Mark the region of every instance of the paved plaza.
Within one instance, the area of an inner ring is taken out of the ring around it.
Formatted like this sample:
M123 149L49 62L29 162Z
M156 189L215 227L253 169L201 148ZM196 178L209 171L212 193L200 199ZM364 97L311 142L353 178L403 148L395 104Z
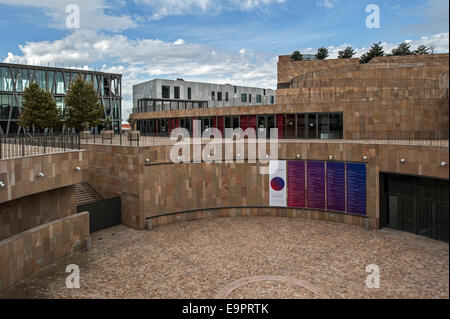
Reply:
M27 278L3 294L0 298L336 298L449 298L449 247L447 243L393 230L368 231L360 227L313 220L269 217L234 217L185 222L155 228L151 231L139 231L123 226L119 226L92 234L92 249L88 252L80 251L61 259ZM65 269L70 263L80 266L80 289L68 289L65 284L67 275ZM366 265L375 264L380 267L380 289L370 289L366 288Z

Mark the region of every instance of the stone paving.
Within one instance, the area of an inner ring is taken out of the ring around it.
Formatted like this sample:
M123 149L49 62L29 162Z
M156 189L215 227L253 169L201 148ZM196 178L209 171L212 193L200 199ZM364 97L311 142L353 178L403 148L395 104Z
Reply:
M27 278L3 294L1 298L246 298L449 298L449 247L447 243L393 230L367 231L362 227L312 220L269 217L235 217L186 222L158 227L150 231L138 231L121 225L92 235L92 249L88 252L80 251L62 259ZM65 267L70 264L78 264L81 270L80 289L68 289L65 285L66 278ZM380 289L370 289L366 288L366 267L370 264L377 264L380 268Z

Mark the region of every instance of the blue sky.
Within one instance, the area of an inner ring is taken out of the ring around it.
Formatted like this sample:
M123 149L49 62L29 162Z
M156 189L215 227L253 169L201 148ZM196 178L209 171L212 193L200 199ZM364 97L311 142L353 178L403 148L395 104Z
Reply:
M359 55L363 54L372 43L381 41L388 52L401 41L410 40L412 47L422 44L432 44L437 52L448 52L448 0L368 1L353 0L128 0L0 0L0 27L4 31L0 45L0 56L4 61L66 65L95 68L124 74L124 114L131 108L131 88L133 84L154 78L169 78L182 77L186 79L267 87L276 87L276 63L278 55L290 53L295 50L313 54L320 46L328 47L333 58L338 50L350 45L356 49ZM379 29L368 29L364 23L368 14L364 10L368 4L377 4L380 8L381 25ZM65 24L66 16L66 6L72 3L80 7L80 29L68 29Z

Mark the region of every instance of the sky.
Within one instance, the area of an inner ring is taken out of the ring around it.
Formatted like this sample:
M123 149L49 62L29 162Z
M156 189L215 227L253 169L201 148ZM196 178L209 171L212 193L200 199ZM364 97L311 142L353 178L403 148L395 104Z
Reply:
M123 74L123 118L127 119L132 107L132 85L156 78L175 79L272 88L276 88L278 55L290 54L296 50L306 53L316 53L318 47L328 47L331 58L336 58L338 51L351 45L360 57L373 43L382 42L385 51L389 52L401 42L408 41L413 49L422 44L433 46L435 53L449 53L449 0L443 0L212 0L0 0L0 27L3 31L0 43L0 60L6 62L83 68ZM380 8L380 28L368 28L365 21L371 13L366 12L366 7L373 3ZM72 11L65 12L70 4L76 4L80 13L79 29L69 28L72 24Z

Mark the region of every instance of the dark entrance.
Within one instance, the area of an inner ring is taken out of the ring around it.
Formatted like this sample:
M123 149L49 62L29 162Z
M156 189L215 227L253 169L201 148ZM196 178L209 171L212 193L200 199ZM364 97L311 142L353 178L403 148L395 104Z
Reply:
M387 227L417 234L448 242L449 238L449 180L435 179L416 176L382 173L380 173L380 228Z
M90 233L92 233L111 227L121 224L121 197L116 198L108 199L86 204L77 206L77 212L89 212Z

